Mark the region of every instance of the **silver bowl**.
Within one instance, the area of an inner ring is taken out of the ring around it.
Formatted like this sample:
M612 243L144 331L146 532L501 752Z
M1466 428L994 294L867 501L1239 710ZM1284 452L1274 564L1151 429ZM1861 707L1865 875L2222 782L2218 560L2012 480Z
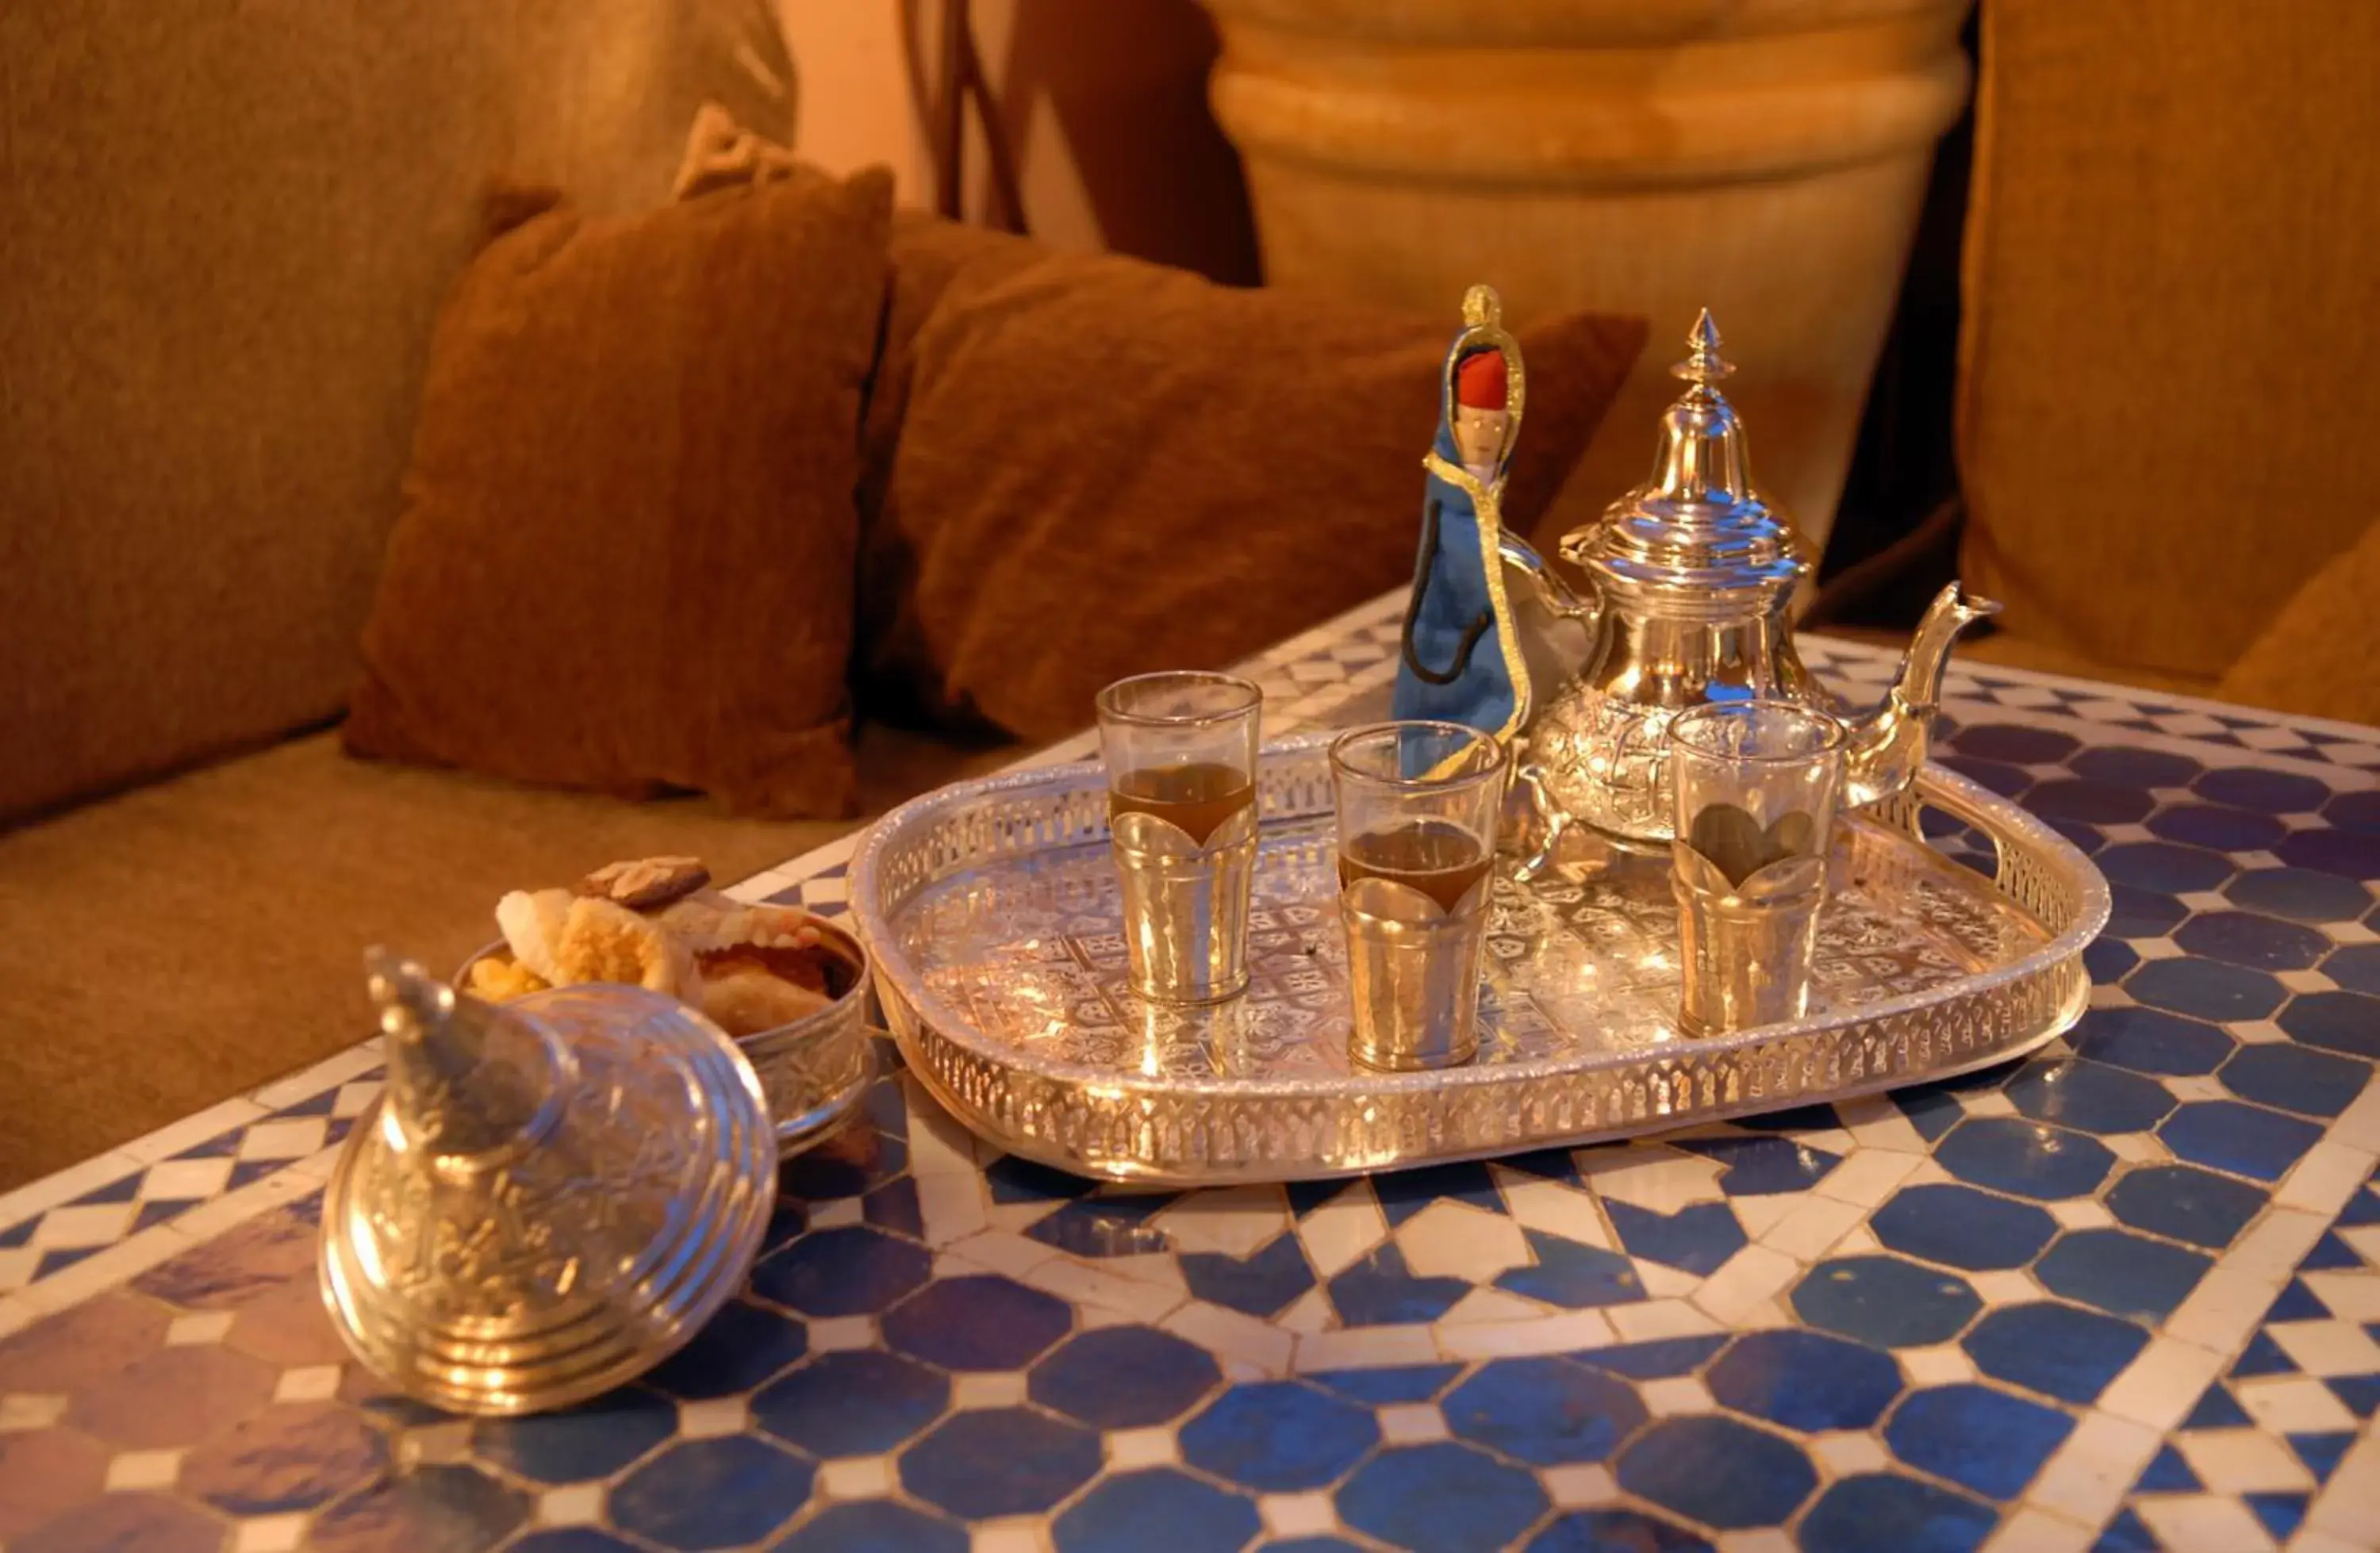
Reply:
M873 1030L867 1016L873 966L860 940L827 919L814 919L823 940L849 972L849 983L828 1007L797 1020L734 1039L758 1074L772 1117L781 1159L791 1159L820 1140L857 1106L879 1072ZM459 968L455 986L468 989L474 966L483 959L509 959L509 946L500 939L478 949Z

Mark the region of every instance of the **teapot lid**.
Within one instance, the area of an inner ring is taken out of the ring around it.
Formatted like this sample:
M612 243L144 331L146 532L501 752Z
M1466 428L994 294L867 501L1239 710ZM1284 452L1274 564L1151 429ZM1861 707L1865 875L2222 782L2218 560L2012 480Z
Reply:
M1751 590L1768 592L1796 584L1811 566L1802 541L1786 517L1765 503L1752 484L1743 424L1716 384L1735 369L1719 355L1721 338L1706 308L1687 337L1689 356L1670 370L1691 385L1662 417L1660 448L1651 478L1607 508L1600 521L1571 534L1561 548L1566 558L1603 578L1696 589L1719 600Z

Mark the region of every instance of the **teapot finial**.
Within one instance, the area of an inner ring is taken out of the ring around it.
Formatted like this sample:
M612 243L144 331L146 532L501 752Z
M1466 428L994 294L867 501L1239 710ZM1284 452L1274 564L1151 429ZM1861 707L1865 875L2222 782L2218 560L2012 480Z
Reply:
M1698 387L1707 388L1734 371L1734 366L1720 356L1721 337L1709 309L1706 306L1701 309L1696 322L1687 336L1689 358L1671 367L1672 375L1687 381Z

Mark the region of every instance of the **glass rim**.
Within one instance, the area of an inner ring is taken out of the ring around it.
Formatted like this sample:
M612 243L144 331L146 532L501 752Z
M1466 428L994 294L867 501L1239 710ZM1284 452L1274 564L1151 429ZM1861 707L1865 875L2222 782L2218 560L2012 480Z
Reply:
M1672 750L1682 750L1699 758L1743 764L1774 765L1804 762L1841 751L1849 732L1841 719L1824 710L1780 698L1756 698L1743 701L1709 702L1682 711L1671 719L1665 732L1665 741ZM1823 737L1814 747L1797 751L1736 751L1710 749L1687 736L1697 727L1724 722L1749 712L1783 713L1819 732Z
M1332 772L1356 781L1414 792L1448 791L1474 784L1502 774L1508 767L1509 753L1498 739L1466 724L1435 719L1389 720L1347 729L1334 737L1328 747L1328 761ZM1379 775L1350 766L1344 751L1358 741L1410 732L1433 733L1457 736L1468 750L1484 746L1489 752L1489 762L1478 770L1450 777L1406 777Z
M1105 686L1095 698L1095 709L1100 720L1129 725L1156 728L1191 728L1231 722L1261 708L1262 689L1249 679L1219 671L1163 670L1128 676ZM1208 711L1165 714L1131 710L1115 704L1118 692L1167 681L1234 688L1245 693L1239 704Z

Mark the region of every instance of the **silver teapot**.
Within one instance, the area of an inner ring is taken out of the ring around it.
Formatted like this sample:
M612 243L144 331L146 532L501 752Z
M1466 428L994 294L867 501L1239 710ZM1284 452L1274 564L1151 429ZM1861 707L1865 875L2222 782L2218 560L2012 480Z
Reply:
M1544 839L1524 871L1541 871L1570 828L1580 825L1629 843L1666 842L1673 834L1665 733L1677 713L1706 702L1775 697L1841 711L1812 679L1795 652L1788 613L1813 567L1805 545L1790 523L1758 496L1750 479L1743 425L1715 384L1733 370L1719 355L1720 337L1706 309L1688 337L1689 358L1671 370L1690 386L1662 417L1660 451L1650 479L1560 541L1560 553L1590 579L1590 594L1576 593L1529 544L1507 534L1500 544L1533 685L1556 687L1537 699L1518 738L1515 772L1528 793ZM1924 760L1949 649L1960 631L1999 607L1964 595L1954 581L1934 599L1905 654L1899 675L1880 706L1847 716L1845 801L1869 804L1909 786Z

